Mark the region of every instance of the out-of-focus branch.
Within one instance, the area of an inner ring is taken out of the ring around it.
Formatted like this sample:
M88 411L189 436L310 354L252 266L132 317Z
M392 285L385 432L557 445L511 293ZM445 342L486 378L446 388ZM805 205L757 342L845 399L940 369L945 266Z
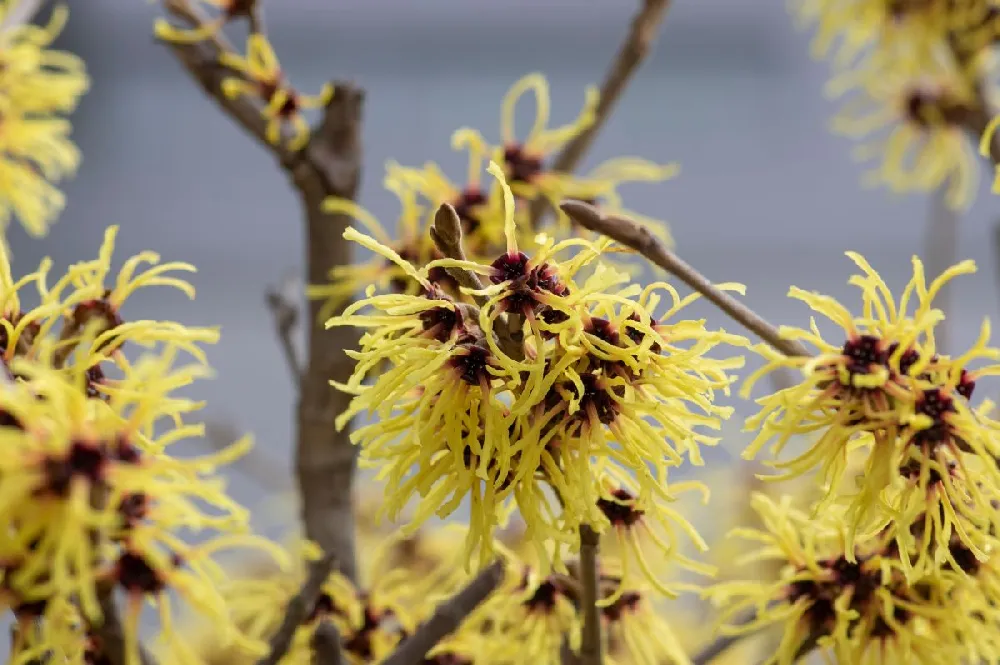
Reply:
M265 295L266 302L273 318L278 339L287 364L292 376L293 384L296 388L301 384L303 373L302 365L294 339L294 334L300 315L299 309L290 291L288 282L282 285L269 287Z
M341 665L343 661L343 653L339 631L332 622L324 620L317 627L314 634L312 643L315 665Z
M694 290L700 293L725 313L772 347L788 356L809 356L808 350L796 341L783 339L776 327L731 296L715 287L709 280L671 251L642 225L625 217L605 215L589 204L577 201L565 201L560 206L563 211L578 223L588 229L602 234L636 251L653 263L674 275Z
M753 634L740 633L742 634L725 635L721 635L703 648L693 656L691 660L693 665L709 665L717 658L736 644L745 639L749 639ZM757 615L756 612L751 611L742 616L734 622L734 625L740 626L744 626L754 621Z
M431 618L419 627L412 635L405 639L387 659L381 665L419 665L424 659L427 653L443 639L456 630L461 624L500 584L504 576L504 562L498 559L482 571L464 588L451 598L438 606Z
M579 661L581 665L599 665L603 664L602 629L600 610L596 605L600 599L598 557L600 535L587 525L583 525L580 529L581 548L580 553L580 562L581 606L584 620Z
M298 594L289 601L282 623L269 642L269 653L258 661L257 665L277 665L286 654L292 643L296 631L308 618L320 596L323 585L336 566L336 557L332 554L327 554L320 559L310 563L306 579Z
M165 43L208 96L220 106L222 110L279 160L300 197L306 225L306 279L309 284L325 283L332 268L351 262L351 247L341 236L352 220L347 215L324 212L322 202L330 196L354 200L360 183L362 152L360 134L364 91L350 83L334 83L335 92L304 149L291 152L283 141L277 145L267 142L260 105L243 98L230 99L221 91L221 81L231 73L218 63L221 52L231 48L221 35L193 44ZM331 388L330 380L345 382L352 372L352 363L343 351L356 345L357 333L347 326L325 332L318 324L321 302L310 302L307 350L297 410L296 464L306 536L335 555L343 573L356 582L356 566L354 548L354 519L351 496L356 456L347 428L338 433L333 422L346 407L350 397ZM197 25L206 20L189 0L164 0L164 7L176 19Z
M593 123L566 145L555 158L550 168L554 172L570 173L575 170L610 116L615 105L650 49L660 25L670 5L672 0L641 0L641 7L633 19L629 30L606 73L600 89L600 96ZM530 219L537 222L547 211L549 203L541 196L532 202L530 209Z
M98 589L98 598L103 617L101 623L90 626L95 639L96 645L105 662L109 665L125 665L129 662L125 634L114 598L113 588L110 584ZM140 665L156 665L156 661L140 644L139 649Z

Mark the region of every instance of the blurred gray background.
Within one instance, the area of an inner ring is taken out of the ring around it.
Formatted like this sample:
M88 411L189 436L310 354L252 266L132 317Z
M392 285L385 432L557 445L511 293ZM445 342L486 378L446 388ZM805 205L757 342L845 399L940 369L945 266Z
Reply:
M751 305L778 323L806 324L805 307L785 297L790 283L847 297L852 265L842 254L850 248L864 253L894 286L909 277L910 255L923 250L928 204L926 197L901 198L860 188L861 167L850 161L850 141L827 133L828 119L835 107L822 96L827 67L808 58L808 35L796 32L781 0L675 0L655 50L630 87L586 164L621 154L682 163L681 176L669 183L628 188L630 208L670 221L681 255L713 279L746 282ZM89 63L94 85L75 117L75 135L84 153L83 170L66 188L69 208L45 241L34 241L12 228L17 270L26 270L47 253L60 264L94 255L107 224L121 224L119 257L147 248L199 265L197 301L151 292L135 300L127 314L223 326L223 341L209 353L218 377L193 389L209 401L208 416L253 432L275 461L274 477L289 473L292 393L263 297L265 287L300 267L302 230L295 198L274 161L225 119L150 34L156 4L133 0L77 0L62 46L81 54ZM448 149L449 134L460 125L474 125L496 140L500 98L511 83L528 71L543 71L552 82L554 122L570 121L579 110L585 84L599 81L638 3L630 0L270 0L265 7L271 38L295 86L308 93L330 78L352 78L368 88L365 124L366 168L361 202L388 224L396 210L394 197L380 189L383 162L390 157L412 166L436 159L460 179L465 166ZM996 315L999 291L991 237L1000 199L988 195L985 179L978 202L961 223L959 253L980 263L980 274L962 279L955 310L955 342L972 341L982 315ZM253 485L237 481L240 499L252 499ZM702 309L714 324L734 328L717 313Z

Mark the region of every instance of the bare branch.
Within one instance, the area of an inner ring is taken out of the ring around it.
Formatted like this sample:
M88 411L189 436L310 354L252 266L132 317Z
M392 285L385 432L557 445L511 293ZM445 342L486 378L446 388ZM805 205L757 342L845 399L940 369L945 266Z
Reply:
M340 635L336 627L332 622L324 620L317 626L314 634L312 644L314 656L315 665L341 665L343 661L343 654Z
M554 160L550 168L553 172L570 173L575 170L610 116L618 100L649 51L661 23L670 5L672 0L641 0L641 7L633 19L628 33L619 48L605 76L600 89L600 96L593 123L566 145ZM540 197L533 201L530 210L530 219L537 222L545 213L549 204L545 197Z
M710 665L713 661L730 648L739 642L752 636L752 635L744 633L733 635L723 635L718 637L692 657L692 665ZM744 626L754 621L757 616L756 612L750 611L735 621L733 625Z
M97 647L108 665L127 665L129 661L126 644L125 634L114 598L113 585L104 585L98 591L98 598L103 617L101 623L91 625L91 632L96 639ZM156 665L156 661L140 644L139 649L140 665Z
M731 296L715 287L710 281L664 246L659 240L644 227L632 220L622 217L605 215L592 206L578 201L564 201L560 206L565 213L587 229L600 233L636 251L653 263L671 273L714 304L725 313L774 348L787 356L809 356L809 352L798 342L782 338L777 328Z
M298 387L302 380L303 373L302 364L294 340L294 334L300 314L299 308L293 299L294 297L290 292L294 287L294 283L287 280L283 285L269 287L265 295L266 301L273 318L280 345L289 369L292 375L293 385Z
M232 74L218 63L221 52L232 49L220 32L215 37L193 44L165 43L208 96L217 102L221 109L279 160L299 195L306 223L306 279L309 284L325 283L333 267L350 264L352 257L351 245L341 237L352 221L348 215L324 212L322 203L330 196L355 200L361 176L361 115L365 93L358 87L348 82L334 83L335 93L304 150L292 152L282 142L277 145L267 142L261 107L245 98L230 99L221 92L221 80ZM296 467L302 501L302 514L307 537L320 545L324 551L335 553L341 570L349 579L356 581L354 518L351 495L357 450L350 442L348 429L338 432L334 422L347 406L351 397L330 387L330 380L346 382L354 366L343 350L354 347L359 335L348 326L325 332L318 324L321 302L310 302L306 360L297 409ZM164 6L173 16L198 26L206 20L188 0L164 0Z
M180 62L208 96L218 104L226 114L265 147L286 162L291 156L290 151L278 145L271 144L266 138L266 121L259 106L245 97L231 99L222 93L221 86L223 80L235 74L219 62L220 55L225 52L236 52L220 31L208 40L192 43L181 43L163 40L164 44L170 48ZM189 0L164 0L164 8L175 17L191 26L199 26L209 19Z
M580 665L599 665L603 664L602 629L600 611L597 605L600 593L599 584L598 555L600 536L590 526L584 525L580 527L581 548L580 553L580 581L582 589L581 606L584 618L580 655Z
M504 562L498 559L488 566L463 589L450 599L439 605L430 619L419 627L412 635L405 639L381 665L419 665L431 649L460 626L463 621L498 587L504 577Z
M327 554L320 559L310 563L306 579L298 594L289 601L282 624L269 641L269 654L258 661L256 665L276 665L284 657L291 645L296 631L309 617L321 594L322 587L336 566L336 557L332 554Z

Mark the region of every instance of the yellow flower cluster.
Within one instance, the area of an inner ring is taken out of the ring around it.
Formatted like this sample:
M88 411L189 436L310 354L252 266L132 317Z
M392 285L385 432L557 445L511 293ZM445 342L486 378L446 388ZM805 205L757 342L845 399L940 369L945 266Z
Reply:
M789 665L817 647L836 662L864 665L953 662L999 662L1000 646L994 635L1000 598L996 577L1000 518L999 423L988 416L992 404L971 404L978 378L1000 373L1000 350L988 346L989 326L985 321L973 348L953 358L936 350L934 331L945 315L933 306L934 296L953 278L976 271L971 260L956 265L928 284L921 261L913 258L913 276L897 300L877 272L859 254L847 254L861 271L849 280L862 294L859 314L828 296L792 287L790 294L828 321L811 320L809 329L781 328L782 337L815 346L816 355L790 358L763 346L758 349L768 362L744 382L745 397L759 378L781 367L801 370L803 381L758 399L762 409L745 424L756 436L743 455L752 460L768 442L777 456L789 445L805 444L792 458L766 462L780 473L763 480L806 477L816 470L821 494L806 511L795 508L789 495L776 500L755 492L753 503L762 523L760 528L740 528L733 532L758 546L742 559L758 565L753 578L722 582L706 594L723 607L728 632L746 635L773 624L784 631L770 664ZM782 567L774 580L759 575L761 561ZM831 342L822 332L829 322L843 330L843 337Z
M434 517L447 517L466 501L472 509L465 556L483 565L492 555L493 533L518 508L545 575L551 562L561 570L563 551L579 547L579 528L586 524L601 533L611 529L632 546L622 558L622 589L632 583L631 560L652 585L668 593L646 561L635 533L650 534L658 555L699 569L679 552L685 537L704 547L693 528L668 504L674 498L666 476L685 459L702 465L700 446L716 442L700 430L715 428L731 411L713 403L716 392L727 392L742 358L713 359L707 355L720 344L745 345L743 337L706 329L702 321L674 320L695 296L682 298L666 283L632 287L628 277L597 260L610 243L539 238L533 257L519 250L514 215L514 197L498 164L489 165L505 197L505 250L491 262L438 258L420 270L373 238L350 228L344 235L391 262L421 288L419 294L379 293L374 289L326 325L364 327L360 350L348 353L358 362L353 377L337 387L356 395L337 423L341 427L364 412L378 420L358 427L351 436L362 446L362 464L376 467L388 485L383 511L395 519L413 499L418 503L408 531ZM441 269L479 274L489 285L448 295L428 278L432 270ZM621 600L619 592L604 599L606 606Z
M75 109L80 98L90 85L83 62L73 54L49 48L62 30L69 13L65 6L58 6L46 26L22 25L9 28L0 33L0 114L4 120L0 138L0 227L5 227L14 216L31 235L42 236L64 207L64 196L54 183L75 172L80 160L79 152L70 138L71 124L64 116ZM0 5L0 21L17 7L19 0L4 0Z
M833 120L833 131L855 138L872 137L855 151L861 161L874 161L877 165L866 174L864 183L900 193L947 188L947 203L955 209L967 207L974 198L979 170L976 147L982 127L977 118L989 112L987 104L992 95L995 66L990 47L1000 35L1000 6L993 0L792 0L793 12L802 24L815 26L814 54L821 57L832 55L833 77L827 89L832 97L850 96L843 109Z
M471 575L463 569L465 529L455 525L407 536L391 535L364 553L372 566L360 591L338 573L332 573L323 586L319 598L293 636L292 645L281 663L309 665L313 656L311 645L322 622L330 622L339 631L345 662L357 665L382 661L412 632L432 615L438 605L471 581ZM578 650L582 623L579 583L568 575L544 575L504 545L496 543L506 569L499 587L422 661L428 665L517 665L560 663L564 647ZM645 587L631 587L617 601L601 609L602 627L608 646L608 662L618 665L655 665L663 662L688 663L688 659ZM286 604L301 589L305 569L288 572L254 566L224 586L222 592L237 618L236 623L249 636L267 640L281 624ZM194 626L193 650L204 662L251 665L254 655L238 645L223 643L213 629ZM432 538L437 551L432 557L413 557L418 540ZM609 573L601 581L606 594L614 592L620 580Z
M821 649L832 662L868 665L981 662L998 662L1000 646L996 637L998 592L995 552L982 562L955 537L949 544L949 555L960 565L960 569L942 569L913 580L902 562L896 541L875 538L854 549L845 549L842 534L792 506L789 496L776 501L757 493L752 502L764 522L761 529L737 529L735 534L757 545L744 559L748 561L770 561L783 566L778 580L755 579L722 583L707 592L712 599L725 607L722 618L725 633L748 634L770 625L780 626L783 632L779 646L766 663L770 665L790 665L815 648Z
M252 30L246 40L245 54L238 53L219 41L219 65L232 74L221 81L221 91L227 99L246 99L260 106L260 111L266 124L263 129L264 138L273 145L281 145L293 152L302 150L309 141L310 128L302 111L325 107L333 97L334 91L333 85L325 84L317 96L302 95L291 86L266 35ZM177 27L165 19L158 19L154 26L155 36L166 41L184 44L213 39L225 24L251 11L254 3L243 0L206 0L206 4L214 6L219 14L213 19L204 21L188 29Z
M349 200L329 199L326 205L327 213L351 215L371 236L420 269L440 256L430 239L429 230L439 206L446 203L454 207L462 223L465 253L472 259L489 262L506 247L504 191L496 181L483 182L483 167L490 159L503 167L504 176L519 204L514 211L518 244L527 251L537 251L536 238L544 221L535 214L533 203L541 199L550 206L542 211L555 216L547 231L553 238L592 237L589 232L574 227L555 204L566 198L591 201L609 213L628 214L641 221L660 238L670 244L670 236L663 222L633 214L624 208L618 186L630 182L656 182L670 179L679 171L676 164L659 165L639 158L624 157L607 160L583 177L556 171L549 164L556 152L590 128L598 99L593 89L587 91L584 107L573 124L550 128L551 101L548 83L542 75L534 72L514 83L501 103L500 144L492 145L476 130L461 127L452 135L452 148L467 153L468 167L464 185L456 184L433 162L416 169L389 162L383 185L398 197L402 209L392 235L365 209ZM410 294L419 292L419 284L408 279L402 268L377 255L364 263L334 268L328 284L310 286L310 296L327 300L323 315L328 316L370 284ZM516 106L530 93L534 96L536 114L531 130L522 137L515 130L514 118ZM441 267L430 272L428 279L448 293L455 293L456 284Z
M14 280L5 244L0 245L0 443L5 451L0 462L0 601L18 619L12 663L62 662L83 664L99 654L92 642L91 627L103 620L104 599L118 588L126 594L125 635L128 663L139 663L137 636L140 609L149 601L159 607L165 637L174 656L184 663L185 639L171 630L171 592L175 592L215 624L220 637L263 649L238 633L222 596L215 590L226 574L211 558L219 548L268 545L247 532L248 513L229 499L213 471L245 451L250 441L241 441L212 456L182 460L167 453L173 442L202 435L202 427L186 420L202 404L173 394L208 372L201 344L216 342L218 331L162 321L124 321L120 309L135 291L153 286L171 286L193 296L193 287L176 273L194 269L185 263L163 263L150 251L127 259L116 275L110 270L116 229L110 228L96 260L76 263L52 284L48 259L33 274ZM125 355L126 344L147 348L147 353L134 362ZM184 532L201 535L196 546L180 537ZM25 296L39 303L31 310L21 305ZM192 355L193 362L180 364L180 353Z

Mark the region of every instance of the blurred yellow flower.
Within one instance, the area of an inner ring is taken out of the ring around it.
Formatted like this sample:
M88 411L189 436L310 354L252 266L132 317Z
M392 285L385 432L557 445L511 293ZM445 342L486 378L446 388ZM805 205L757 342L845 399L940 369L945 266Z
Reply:
M61 179L74 173L80 161L79 151L70 138L70 122L62 116L75 110L79 99L90 85L83 62L73 54L48 48L61 32L69 11L61 6L56 8L47 26L23 25L7 29L0 37L0 112L3 116L4 130L0 136L0 225L5 226L15 216L30 234L41 237L65 206L65 197L55 184ZM19 0L5 0L0 7L0 17L6 15Z

